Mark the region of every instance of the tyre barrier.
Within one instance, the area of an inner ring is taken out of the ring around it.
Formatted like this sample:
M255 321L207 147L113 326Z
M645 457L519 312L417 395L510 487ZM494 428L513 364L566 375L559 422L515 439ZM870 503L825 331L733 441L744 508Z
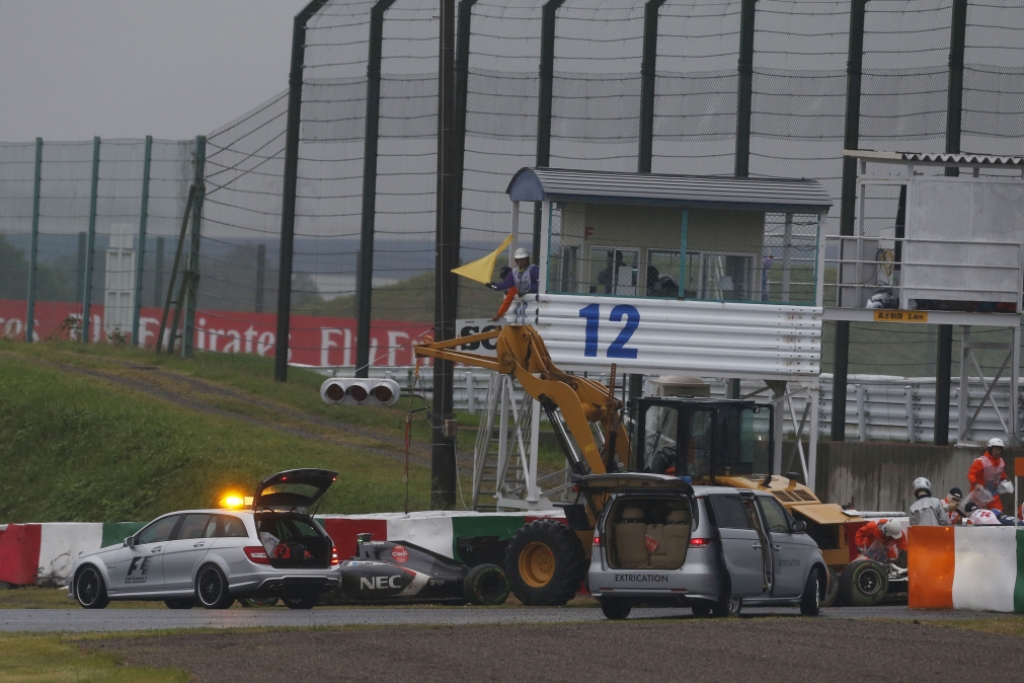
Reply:
M908 606L912 608L977 610L1024 613L1024 529L998 526L978 527L932 527L916 526L910 528L908 536Z
M356 536L362 533L371 533L374 540L401 540L420 546L449 558L464 562L470 559L462 557L459 549L460 539L486 537L501 542L507 541L526 523L539 519L564 520L561 510L523 514L438 511L357 515L325 515L316 517L337 547L340 558L347 558L356 555ZM144 526L141 522L120 522L116 523L53 523L0 525L0 582L16 585L65 585L74 564L78 557L121 542Z

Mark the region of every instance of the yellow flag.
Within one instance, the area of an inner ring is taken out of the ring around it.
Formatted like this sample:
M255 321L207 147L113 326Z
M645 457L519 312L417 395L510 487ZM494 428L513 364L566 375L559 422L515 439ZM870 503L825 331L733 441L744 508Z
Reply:
M454 269L451 272L485 284L490 283L492 280L497 259L500 253L509 247L514 237L510 234L496 250L484 257Z

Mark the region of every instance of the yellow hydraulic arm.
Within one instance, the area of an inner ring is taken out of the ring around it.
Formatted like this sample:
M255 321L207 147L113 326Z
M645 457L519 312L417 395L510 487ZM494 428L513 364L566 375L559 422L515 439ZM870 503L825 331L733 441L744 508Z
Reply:
M547 408L554 406L560 410L565 424L582 453L574 454L570 446L566 455L574 469L579 470L581 456L592 474L601 474L614 471L616 460L628 465L629 440L621 420L621 402L614 398L612 390L593 380L567 374L553 364L543 341L535 329L528 325L507 325L502 328L449 341L437 342L429 339L413 348L416 355L483 368L513 376L528 394ZM458 346L496 339L497 359L458 350ZM591 422L599 422L606 437L604 452L598 447L590 427Z

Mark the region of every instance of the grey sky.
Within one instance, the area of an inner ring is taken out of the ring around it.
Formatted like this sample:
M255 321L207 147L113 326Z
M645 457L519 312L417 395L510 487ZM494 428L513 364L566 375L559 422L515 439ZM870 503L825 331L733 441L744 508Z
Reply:
M149 134L159 138L180 139L206 134L287 87L292 18L309 0L0 0L0 141L28 141L38 136L53 140L74 140L101 137L141 137Z

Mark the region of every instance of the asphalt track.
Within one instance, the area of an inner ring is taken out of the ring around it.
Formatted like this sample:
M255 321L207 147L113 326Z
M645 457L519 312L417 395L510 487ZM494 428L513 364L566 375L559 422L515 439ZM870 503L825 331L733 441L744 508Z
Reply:
M505 607L501 608L443 607L397 608L393 607L321 608L305 611L275 608L237 609L222 611L195 609L188 611L169 610L161 607L152 609L123 609L94 611L79 609L0 609L0 632L123 632L165 629L279 627L500 625L517 624L558 624L605 621L599 609L586 607L546 608ZM822 617L832 619L887 619L922 620L991 617L993 613L953 611L913 610L903 606L878 606L867 608L832 608L822 610ZM628 620L654 622L670 619L694 619L688 609L635 609ZM797 608L748 608L743 611L743 618L774 616L798 616Z

